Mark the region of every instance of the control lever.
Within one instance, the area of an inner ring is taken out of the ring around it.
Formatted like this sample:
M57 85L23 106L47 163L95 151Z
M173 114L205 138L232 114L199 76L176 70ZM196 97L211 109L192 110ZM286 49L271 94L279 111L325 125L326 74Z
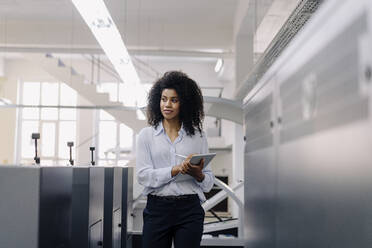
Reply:
M93 154L93 153L95 149L95 147L90 147L91 155L91 165L95 165Z
M34 156L35 163L39 165L40 163L40 157L37 156L37 140L40 139L40 133L32 133L32 134L31 138L35 140L35 158Z
M67 146L69 147L70 157L69 161L71 166L75 165L74 164L74 160L72 158L72 148L74 144L73 142L67 142Z

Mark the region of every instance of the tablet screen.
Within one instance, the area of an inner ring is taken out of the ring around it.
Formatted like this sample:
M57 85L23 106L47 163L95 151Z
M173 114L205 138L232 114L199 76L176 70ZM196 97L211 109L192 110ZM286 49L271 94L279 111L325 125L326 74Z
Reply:
M190 163L193 164L199 164L201 161L201 159L204 159L204 167L208 165L211 160L213 159L216 154L217 153L209 153L207 154L199 154L193 155L191 159L190 158Z

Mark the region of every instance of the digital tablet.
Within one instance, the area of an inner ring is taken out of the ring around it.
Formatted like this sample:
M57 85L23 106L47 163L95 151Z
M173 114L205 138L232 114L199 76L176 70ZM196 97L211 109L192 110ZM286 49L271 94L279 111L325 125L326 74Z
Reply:
M190 158L190 163L196 165L194 164L199 164L201 161L201 159L204 159L204 166L205 168L214 157L215 157L216 153L208 153L206 154L197 154L193 155L191 159Z
M216 153L209 153L207 154L197 154L193 155L191 159L190 158L190 163L195 164L199 164L202 158L204 158L204 167L208 165L213 158L215 157ZM177 181L192 180L193 178L193 177L187 174L183 174L179 173L176 177L175 180ZM176 155L184 159L186 158L186 156L177 154Z

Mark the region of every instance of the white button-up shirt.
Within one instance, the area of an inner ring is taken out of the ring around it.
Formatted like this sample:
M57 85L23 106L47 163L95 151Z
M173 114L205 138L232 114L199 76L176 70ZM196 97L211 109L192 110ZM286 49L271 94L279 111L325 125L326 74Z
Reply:
M141 130L137 139L136 155L137 179L139 183L145 187L143 193L145 195L152 194L160 196L180 195L189 194L198 194L199 198L202 202L206 200L203 192L209 192L213 186L214 182L214 176L212 172L210 164L203 168L203 172L205 176L203 181L199 182L190 176L179 173L176 177L171 177L171 171L173 166L181 164L183 159L175 154L186 156L194 154L208 153L208 145L206 135L203 131L202 137L197 130L193 136L188 136L182 126L178 133L178 137L172 142L166 133L161 121L157 128L151 127L147 127Z

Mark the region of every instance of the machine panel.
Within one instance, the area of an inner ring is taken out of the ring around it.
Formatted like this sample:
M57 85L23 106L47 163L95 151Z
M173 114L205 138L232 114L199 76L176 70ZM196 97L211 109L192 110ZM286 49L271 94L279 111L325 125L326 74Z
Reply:
M282 108L282 121L280 133L280 141L282 144L308 134L341 126L359 119L364 119L368 118L368 98L360 96L359 81L359 38L366 33L367 23L367 17L364 13L354 21L342 32L334 38L322 49L288 79L281 83L280 88L280 97Z
M41 169L40 191L39 226L39 248L62 247L69 247L71 243L70 239L71 235L72 199L71 195L72 191L72 170L68 167L45 167Z
M103 225L102 221L98 221L98 222L93 224L89 229L89 248L102 248L103 246L103 239L102 235L103 231Z
M369 97L361 94L359 80L360 63L359 52L359 40L367 31L367 14L361 14L306 63L292 77L280 83L280 95L283 109L282 122L280 130L280 146L278 146L278 179L276 235L277 247L293 248L298 247L370 247L369 236L366 231L371 229L371 218L370 213L372 198L372 184L366 175L372 176L372 157L370 151L372 144L372 124L369 120Z
M276 170L274 146L274 128L273 121L275 117L273 112L274 102L273 92L274 82L272 79L263 88L260 92L251 99L250 104L245 106L245 132L246 136L245 155L245 170L244 188L245 200L244 204L245 208L245 235L248 247L274 247L275 241L275 208Z
M245 152L245 229L246 247L309 248L326 248L330 247L345 248L351 247L366 248L372 246L372 151L372 28L372 1L334 1L330 0L320 7L320 12L304 29L263 78L255 92L255 96L249 98L245 106L246 147ZM266 126L268 112L263 105L271 94L273 107L271 133ZM276 80L271 88L269 79L275 76ZM262 142L263 137L272 137L266 142Z
M0 220L2 224L0 228L0 247L28 247L32 248L57 247L71 247L70 237L71 233L71 207L72 200L71 196L72 186L72 170L68 167L59 167L55 166L51 167L30 166L0 166L0 198L3 199L0 204Z
M37 167L32 167L0 166L0 195L1 199L0 208L0 222L3 223L0 228L0 247L23 247L38 248L39 200L40 174L40 169ZM22 239L19 238L19 233L22 233Z
M79 167L77 166L72 168L73 170L73 185L72 196L73 200L72 203L73 207L72 212L72 241L73 247L77 247L81 248L88 247L93 242L89 239L92 238L102 237L99 241L103 244L103 227L104 183L104 167L85 167L83 166ZM96 232L102 232L98 235ZM93 236L89 236L91 232Z

